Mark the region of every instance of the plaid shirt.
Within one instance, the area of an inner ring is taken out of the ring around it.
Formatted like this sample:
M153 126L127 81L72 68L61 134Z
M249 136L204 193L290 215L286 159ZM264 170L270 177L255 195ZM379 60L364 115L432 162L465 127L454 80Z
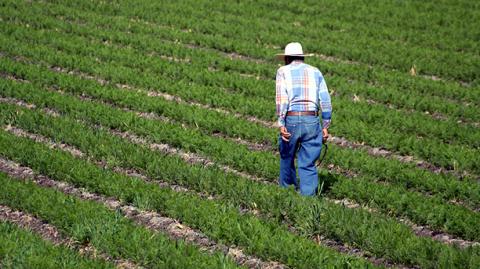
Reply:
M276 77L276 110L278 118L278 126L285 126L285 118L288 111L317 111L321 108L322 124L323 128L328 128L330 124L332 109L330 97L326 83L320 71L316 68L300 61L294 61L290 64L279 68Z

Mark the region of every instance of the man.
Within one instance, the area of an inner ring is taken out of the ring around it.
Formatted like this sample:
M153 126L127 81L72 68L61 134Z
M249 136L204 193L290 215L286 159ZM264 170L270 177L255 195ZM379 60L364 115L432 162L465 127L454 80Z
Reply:
M330 124L332 108L327 86L321 72L316 68L305 63L301 43L294 42L287 45L284 54L278 54L277 57L285 61L285 65L278 69L276 77L276 108L280 133L279 139L280 161L280 175L279 184L283 187L294 186L299 189L301 194L307 196L312 196L316 194L318 186L318 175L315 162L320 156L323 140L328 139L328 129ZM298 172L300 179L299 185L296 176L295 155L297 155ZM322 124L321 128L318 114L321 109Z

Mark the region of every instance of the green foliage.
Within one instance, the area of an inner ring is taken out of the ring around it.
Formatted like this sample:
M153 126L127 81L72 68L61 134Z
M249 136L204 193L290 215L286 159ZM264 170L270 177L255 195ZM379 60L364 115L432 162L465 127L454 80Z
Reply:
M42 104L83 120L89 121L93 124L99 124L124 131L132 131L141 136L145 136L156 142L167 143L193 152L197 152L206 155L219 162L262 176L278 173L277 157L267 152L251 152L248 148L226 140L220 140L191 129L185 129L180 125L172 123L159 124L155 121L141 118L130 112L126 112L103 105L89 102L82 102L77 99L51 92L39 91L29 84L19 84L12 81L4 81L0 86L4 95L23 99L38 105ZM437 199L425 197L421 195L408 193L398 187L391 188L376 184L371 184L367 178L367 185L359 184L360 179L352 183L343 177L342 183L348 185L348 191L339 192L361 202L368 202L372 193L365 186L376 192L391 192L392 197L416 197L412 200L408 200L409 208L396 205L388 199L381 199L382 203L379 207L390 214L391 210L387 208L395 207L394 215L405 215L411 217L423 224L429 224L433 227L455 233L469 239L480 238L479 234L474 227L478 217L475 213L455 205L445 205ZM447 216L439 215L434 217L436 221L431 222L429 214L424 213L429 209L423 205L430 205L431 207L442 208L441 212L447 212ZM464 225L453 227L443 225L457 218L460 213L463 217L461 221ZM171 172L174 178L180 177L175 166ZM69 143L78 144L81 138L77 136L76 140L70 140ZM138 163L127 162L129 167L138 167ZM149 156L144 156L141 160L149 160ZM31 128L32 132L41 128L40 127ZM83 133L80 129L77 133L80 137ZM331 188L337 192L341 187ZM102 154L112 149L105 148ZM109 159L118 154L114 153ZM241 188L231 188L236 190ZM92 149L86 149L87 152ZM381 195L377 197L385 197Z
M94 268L114 268L114 265L99 259L90 259L80 255L74 251L62 245L56 246L49 242L45 241L38 235L26 230L22 229L15 225L8 222L0 222L0 236L3 240L0 240L0 266L3 268L83 268L87 269ZM0 178L5 179L5 175L0 173Z
M480 134L477 128L459 125L455 122L435 122L420 113L411 113L404 115L380 105L369 105L365 103L352 104L351 99L334 98L334 105L337 109L336 118L337 123L333 128L336 133L352 140L364 141L375 146L380 146L397 151L403 154L412 154L447 168L453 168L454 161L460 164L459 168L477 173L479 169L475 157ZM167 75L170 79L177 80L177 76L184 72L182 77L188 77L192 74L199 74L198 68L191 64L182 65L178 64L172 66L168 61L164 61L132 55L131 49L127 48L107 49L99 49L104 44L97 44L98 50L90 49L86 52L81 52L83 58L96 63L93 65L70 55L91 46L92 42L81 45L82 40L78 39L73 42L74 36L60 42L62 49L56 52L49 52L40 46L38 51L32 50L31 46L25 47L20 54L56 62L61 61L63 65L96 75L101 74L105 78L117 83L129 83L146 88L159 88L170 93L176 94L187 100L193 99L207 104L221 107L248 115L253 115L270 120L273 114L271 101L274 97L271 92L269 97L263 96L256 98L251 98L252 94L248 94L248 98L241 92L226 92L216 87L212 91L207 88L211 84L206 76L199 76L193 82L205 84L197 88L192 82L180 81L177 88L168 80L161 82L154 78L160 73ZM215 86L222 85L227 85L227 81L244 81L241 91L245 89L259 89L255 92L266 93L265 88L273 86L251 84L245 79L238 77L234 78L228 74L217 74ZM60 36L54 39L44 34L21 34L21 31L17 31L23 41L29 38L34 39L36 43L43 38L49 43L62 41ZM9 49L19 50L21 46L12 46L13 42L9 40L4 42ZM109 59L104 61L107 66L101 69L103 56ZM130 67L118 66L115 62L123 62ZM88 56L94 52L103 54L96 57ZM136 70L132 70L130 66L142 69L140 73ZM262 140L271 141L272 137ZM451 128L452 124L458 126Z
M28 212L39 217L55 226L61 231L77 240L81 244L91 244L99 250L106 252L114 258L126 258L143 265L154 268L237 268L232 261L224 258L222 254L216 253L211 256L201 252L198 248L188 245L181 241L172 241L165 235L153 232L136 225L130 220L114 212L95 202L81 200L51 189L41 188L30 182L24 182L9 178L4 173L0 173L0 181L2 188L0 195L0 203L7 205L12 208ZM42 161L41 156L34 156L30 161Z
M147 183L137 178L133 178L102 169L84 160L75 159L68 153L50 149L44 145L37 144L27 139L15 137L2 131L0 135L1 154L31 167L36 171L58 180L64 180L92 191L117 198L123 201L152 210L160 212L201 230L206 234L219 241L234 245L244 246L246 251L266 259L276 259L296 268L312 268L320 266L343 266L348 263L355 267L375 268L358 258L337 253L310 240L296 236L288 232L286 228L273 222L260 220L248 214L243 215L234 207L224 203L208 200L186 193L178 193L171 190L160 188L156 183ZM191 258L197 260L199 268L204 262L206 267L216 265L218 260L198 255L194 248L179 242L173 245L179 250L172 249L161 235L153 236L144 229L132 225L128 226L130 222L92 202L85 202L48 190L31 187L27 190L18 189L10 190L8 186L21 184L7 181L5 191L0 197L0 201L16 208L34 212L70 233L81 242L90 242L99 248L124 257L132 257L149 265L160 263L176 262L183 259L187 266L193 264L189 258L177 256L184 252L191 253ZM158 168L163 168L169 164L165 158L164 167L160 163L155 163ZM15 147L4 147L4 144L15 143ZM194 171L201 175L201 169L197 166ZM31 198L25 196L30 192ZM178 166L171 168L182 169ZM165 251L162 255L159 250Z
M231 2L227 5L216 5L206 1L196 2L186 1L174 4L156 3L145 1L136 2L134 6L128 1L121 1L117 6L107 5L94 5L87 3L76 3L75 9L92 11L97 14L123 16L182 30L190 35L205 36L203 42L210 47L262 56L274 54L271 49L260 50L253 46L238 42L233 44L232 40L247 41L258 46L280 48L292 40L302 40L305 47L312 51L343 58L362 61L384 67L407 70L414 64L421 67L428 74L440 74L449 78L471 81L478 79L478 65L475 61L478 57L479 46L475 42L478 36L464 29L466 22L461 19L471 17L468 22L471 29L478 29L478 13L474 12L475 7L463 7L457 11L446 4L429 3L424 5L406 4L402 7L377 1L372 8L364 3L355 4L347 1L324 3L317 5L309 3L287 8L284 3L259 2L237 3ZM421 46L411 39L428 39ZM404 18L391 16L392 11L401 12ZM349 20L338 21L337 12ZM447 25L431 23L444 20L449 21ZM357 13L357 22L352 22L352 13ZM444 46L457 48L445 50ZM389 28L384 26L385 22L390 24ZM328 9L332 4L335 11ZM285 21L285 17L294 19ZM400 29L398 25L406 25ZM448 68L454 65L458 68ZM436 32L444 34L431 34Z
M458 259L451 259L453 263L470 261L472 253L468 254L425 238L418 238L406 227L386 218L361 210L354 210L320 200L301 197L291 191L281 189L276 186L269 186L227 174L213 167L191 166L181 161L179 157L163 155L131 144L111 135L100 129L90 132L89 128L65 117L59 118L46 117L21 108L21 112L12 123L33 132L37 131L43 134L76 146L96 159L115 158L122 167L139 169L153 179L159 179L187 186L195 190L220 195L224 200L236 206L244 206L268 212L266 216L271 220L280 224L285 221L291 223L306 235L322 233L332 238L356 244L378 255L387 255L390 259L409 264L421 264L426 267L430 260L439 259L428 256L418 257L415 251L406 256L398 252L397 248L385 248L385 238L389 239L388 244L404 245L402 242L409 242L405 248L425 249L436 248L432 255L441 255L445 252L457 251ZM101 176L88 175L81 173L80 183L92 187L94 191L112 195L111 191L117 190L122 200L134 203L142 191L138 184L124 186L108 183L105 170ZM56 168L52 165L58 157L52 157L40 163L48 164L39 171L50 176L74 180L71 173L84 170L88 167L95 168L87 163L60 165ZM230 237L237 233L227 231L223 225L220 231L215 230L220 224L213 223L211 216L203 221L198 215L188 220L183 216L173 215L182 219L191 226L198 227L211 236L226 236L236 243L243 242ZM19 149L5 147L2 153L38 170L36 163L29 161L36 150L30 142L28 146L23 146ZM317 231L308 230L309 226L301 227L313 211L308 210L316 204L324 208L324 216L314 228L321 229ZM152 185L143 187L150 197L160 197L161 193L154 193ZM144 205L152 205L153 209L163 211L155 201L141 203ZM179 214L180 208L174 207L168 214ZM92 179L98 177L101 184L95 183ZM242 218L235 218L234 223L240 222ZM112 182L120 182L116 175ZM226 227L237 227L237 224L230 224ZM59 174L61 168L68 170ZM21 144L10 142L5 142L9 144ZM46 154L51 151L45 148ZM61 176L66 172L69 176ZM2 105L5 109L10 106ZM27 151L30 147L34 151ZM174 199L177 206L178 199ZM102 185L105 189L99 189ZM225 219L234 218L230 216Z
M334 115L333 133L351 140L418 157L444 168L479 174L478 150L480 138L478 104L480 100L479 82L478 4L471 1L457 1L454 9L449 1L377 1L373 4L326 0L320 4L274 1L239 2L183 1L168 4L142 0L109 2L63 1L22 2L5 0L0 7L0 74L28 80L28 85L0 79L0 96L16 98L61 112L61 119L53 119L38 112L1 104L0 123L17 125L22 128L75 146L85 152L89 160L104 161L108 167L117 166L136 169L151 177L217 196L219 201L205 201L195 196L175 194L138 180L100 169L89 162L1 132L0 155L14 159L58 180L65 180L93 191L113 196L142 208L161 211L203 230L217 240L240 245L266 259L278 259L294 267L310 268L319 266L352 267L369 266L359 260L316 246L305 238L322 235L396 262L428 268L476 268L480 264L478 247L462 250L413 235L410 229L385 216L406 217L412 221L468 239L479 241L479 214L469 209L479 209L480 188L475 179L433 173L396 160L372 157L366 151L341 148L333 145L325 162L360 174L353 180L340 175L322 172L324 195L340 199L347 198L379 210L379 214L343 208L321 199L304 199L292 191L250 181L212 167L188 165L179 158L161 154L112 136L101 128L112 128L142 136L150 142L164 143L206 156L216 162L274 181L278 176L278 157L274 155L276 131L242 119L253 116L267 121L274 119L274 54L280 52L287 41L300 40L307 51L334 57L315 56L306 60L322 69L333 95ZM126 250L120 253L110 242L110 234L99 235L100 224L86 223L67 218L73 228L69 231L85 242L99 240L107 250L121 256L136 255L140 244L128 245L117 237ZM183 99L240 114L242 118L198 107L147 96L147 91L168 93ZM230 140L237 137L271 146L269 151L253 151ZM169 119L169 123L141 118L120 108L152 113ZM237 213L238 207L261 211L262 219ZM217 258L207 257L202 266L212 263L220 266L226 258L220 254ZM73 75L48 71L57 66L73 71ZM102 83L80 78L77 72L106 81ZM285 230L284 224L290 225L304 237L295 236ZM127 84L138 88L132 91L117 89L116 84ZM56 219L40 207L23 207ZM143 262L156 261L156 256L147 250ZM70 206L75 198L55 200ZM423 75L441 76L442 80L424 79ZM416 67L417 76L409 76L408 69ZM86 96L94 101L80 102L78 96ZM119 232L115 222L108 222L107 226ZM445 118L438 121L424 112ZM19 205L27 206L28 201L18 200ZM198 210L191 210L191 204L199 205ZM453 206L452 199L463 204ZM287 23L285 18L295 18Z

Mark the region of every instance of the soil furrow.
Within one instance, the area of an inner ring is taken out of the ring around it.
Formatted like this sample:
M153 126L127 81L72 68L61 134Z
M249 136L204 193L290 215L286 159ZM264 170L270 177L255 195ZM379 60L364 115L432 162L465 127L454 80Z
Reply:
M206 166L215 166L223 170L223 171L231 173L241 177L248 178L248 179L265 183L271 183L270 180L261 178L257 176L251 175L237 170L225 165L221 165L217 164L213 161L203 156L193 153L184 151L180 149L175 148L167 144L150 143L150 142L143 138L128 132L122 132L118 130L109 130L112 134L122 138L126 139L132 143L145 146L152 150L161 152L165 154L173 155L178 156L183 159L187 163L194 164L198 164Z
M68 195L72 195L84 200L96 201L113 210L120 210L126 217L131 219L140 225L144 226L153 231L163 233L173 240L182 240L198 246L203 250L210 253L221 252L229 256L240 265L250 268L262 268L275 269L286 268L283 264L276 262L265 262L255 257L244 254L242 250L238 248L216 243L205 235L188 227L177 220L163 216L157 212L145 211L139 209L133 206L125 204L120 201L110 197L106 197L95 193L91 193L82 188L77 188L70 184L53 180L45 176L35 174L30 168L21 166L14 162L4 159L0 157L0 170L6 172L11 176L17 178L30 180L41 186L56 189Z
M74 156L78 158L85 157L85 154L78 149L72 146L62 143L53 142L53 141L43 136L27 132L21 129L11 125L7 125L3 130L10 132L16 136L21 137L28 138L36 142L41 143L47 145L51 148L59 149L68 152ZM111 169L116 172L129 176L139 178L147 182L154 182L158 185L163 188L169 188L177 192L190 192L187 188L177 185L164 182L157 180L153 181L139 171L132 169L127 169L119 167L112 167L105 161L98 161L90 160L100 167L106 169ZM200 193L196 192L194 193L206 199L213 199L213 197L205 193Z
M321 236L310 238L319 244L332 248L342 253L353 255L365 258L371 262L378 265L383 265L387 267L406 268L412 268L406 266L400 265L383 258L378 258L357 248L346 245L339 241L332 240ZM138 171L131 169L127 169L119 167L111 168L116 172L139 178L147 182L154 182L161 187L171 189L178 192L188 192L193 193L202 197L205 199L210 199L221 200L221 197L214 196L203 193L194 192L184 187L156 180L152 180ZM29 133L15 127L10 127L10 132L11 132L18 136L27 137L35 141L42 143L49 143L48 139L39 135ZM249 213L258 217L264 216L264 213L252 209L244 208L239 208L239 210L242 214ZM328 199L336 203L341 203L345 206L352 208L362 207L360 205L356 206L353 202L346 203L347 200L340 200ZM297 233L296 229L288 223L285 223L289 228L292 233ZM275 262L273 262L274 267L264 267L267 268L278 268L274 266L284 266ZM241 254L241 250L232 250L237 256ZM98 166L102 167L105 165L101 162L95 162ZM66 148L59 145L57 148L68 151ZM265 181L264 184L271 184L273 183ZM170 151L171 150L170 146L166 145ZM77 152L80 150L77 149L72 152ZM154 145L152 150L157 149ZM189 162L194 163L195 159ZM173 152L177 152L175 148ZM148 214L156 214L151 212ZM127 134L126 137L130 137Z
M267 60L263 58L258 58L243 54L235 52L228 52L218 49L199 45L190 43L183 43L180 41L176 40L176 44L180 43L185 47L191 49L195 49L202 50L208 52L214 52L222 55L227 58L250 62L260 64L272 64L272 62ZM326 62L345 64L352 65L361 65L365 67L370 69L375 68L379 68L372 65L357 61L349 60L344 59L329 55L318 53L310 53L309 56L312 56ZM423 79L435 81L450 81L435 75L427 75L421 74L419 75L412 75ZM458 84L466 88L470 87L469 83L459 80L461 81L456 81ZM264 44L265 47L275 49L281 51L281 47L274 45ZM159 25L144 21L142 22L145 24L151 26L157 26ZM382 69L389 72L399 72L398 70L392 69ZM170 42L170 40L165 40Z
M113 85L120 89L124 89L144 93L151 97L160 97L166 100L198 107L228 115L232 115L238 118L246 119L251 122L256 123L270 128L277 127L275 122L266 121L252 116L243 115L239 113L232 112L221 108L218 108L196 102L183 100L181 97L158 91L152 91L140 88L125 84L120 84L118 83L114 84L109 81L102 78L97 77L78 71L74 71L60 67L56 66L54 67L50 67L50 70L80 77L86 79L93 80L103 85Z
M337 145L354 149L359 148L367 149L367 152L371 155L397 159L402 162L415 162L418 167L431 170L433 172L437 173L446 172L441 168L435 167L429 163L415 159L413 156L406 156L396 155L386 150L378 148L373 148L367 145L360 143L353 143L345 139L336 137L330 137L328 141L332 141ZM214 136L220 137L246 146L251 150L259 150L270 151L274 154L278 155L278 151L272 151L270 147L268 145L255 143L238 138L234 138L221 134L214 134ZM125 111L135 113L139 116L149 119L158 120L166 122L176 122L169 118L151 113L139 112L131 110L127 108L121 108ZM355 172L343 169L341 167L331 164L326 166L330 172L339 173L348 177L357 176ZM224 171L231 172L243 177L251 179L257 180L260 178L238 171L227 166L221 166ZM196 155L197 163L203 163L203 165L213 165L214 162L205 157ZM92 101L115 107L115 104L96 100L86 96L80 96L79 98L84 101ZM452 200L450 203L462 206L478 212L479 208L472 208L459 201ZM32 108L32 105L27 105L18 100L17 104ZM50 108L46 113L59 115ZM63 94L64 92L54 89L48 89ZM181 155L191 155L191 153L186 153L181 151ZM14 99L7 99L8 102L15 103ZM185 128L188 127L184 124L180 124ZM164 144L159 147L165 149ZM469 175L464 172L462 176ZM134 138L134 140L138 140L138 138ZM190 157L188 161L192 161Z
M459 171L438 166L410 155L402 155L379 147L375 147L368 145L363 142L352 142L342 137L330 136L328 141L338 146L345 148L364 149L372 156L377 157L385 157L398 160L403 163L413 163L419 168L430 171L437 174L441 173L453 175L461 180L465 177L471 177L480 180L480 175L476 175L465 171ZM180 97L164 93L142 89L124 84L115 84L115 86L121 89L125 89L135 91L141 91L152 97L160 97L170 101L195 106L244 119L254 123L262 125L268 128L277 128L276 123L262 120L252 116L247 116L225 110L224 109L214 108L208 105L183 100ZM66 69L58 67L54 67L52 70L79 76L83 78L94 80L104 85L113 83L106 80L76 71L70 71ZM272 151L275 147L266 143L263 144L246 141L238 138L233 140L246 145L251 149L256 150ZM217 135L227 139L227 136L220 134ZM150 115L154 115L153 113L149 113Z
M45 240L51 242L56 245L63 245L77 251L82 255L87 257L98 258L108 261L113 262L117 268L131 269L136 268L143 268L130 261L121 259L114 259L106 254L99 252L96 248L89 244L83 245L74 239L64 235L54 226L30 214L20 211L18 211L4 205L0 205L0 220L9 222L17 225L24 229L30 230L39 235ZM31 171L15 164L15 163L0 158L0 170L8 174L12 177L24 179L28 176L24 174L31 172Z
M129 140L130 142L146 146L153 150L159 150L168 154L174 154L182 157L187 163L203 163L199 160L206 160L192 153L188 153L165 144L160 145L153 143L151 143L145 139L129 133L121 132L117 130L111 130L114 134ZM431 230L427 226L418 225L404 218L397 218L397 220L409 226L417 235L431 237L438 241L449 244L454 244L465 247L475 244L475 242L470 241L457 238L444 232ZM349 208L363 208L373 212L379 212L376 210L346 199L338 200L336 199L326 198L330 201L335 203L344 205ZM355 177L354 173L345 170L338 167L327 167L331 172L338 173ZM246 174L248 178L267 184L274 184L274 182L268 180L268 179L257 177L241 172L242 174ZM227 172L233 172L228 166L223 166L222 169L228 169ZM211 161L206 161L211 165L215 165L215 163Z
M341 137L330 136L328 140L334 144L343 148L360 149L367 151L369 155L377 157L381 157L393 159L397 160L403 163L413 163L419 168L430 171L436 174L440 174L440 173L453 175L461 180L466 177L476 178L474 179L480 180L480 175L475 175L470 173L466 171L460 171L447 169L443 167L437 166L426 161L420 159L416 157L409 155L401 155L383 148L379 147L374 147L366 144L362 142L353 142Z
M36 136L29 134L21 129L14 127L16 126L7 125L4 129L4 130L16 135L16 136L27 137L47 145L51 148L55 148L63 150L68 152L74 156L79 157L84 157L84 153L74 147L68 145L64 143L58 143L43 137Z
M267 184L275 184L267 179L250 175L246 173L237 171L227 166L222 165L218 165L214 162L204 157L175 148L167 144L161 144L151 143L145 139L130 133L116 130L109 130L112 134L126 139L132 143L148 147L148 148L168 154L175 155L181 157L185 162L193 164L199 164L207 166L211 166L214 165L222 169L227 172L233 173L239 176ZM416 235L421 236L429 237L440 242L448 244L454 244L464 248L478 243L471 241L460 239L444 232L432 230L425 226L416 224L403 218L395 218L400 222L405 224L410 227L414 231ZM347 199L340 200L328 198L331 202L344 205L349 208L368 208ZM333 168L345 174L349 172L337 167ZM373 209L367 209L373 212L378 212ZM30 105L23 103L23 106ZM59 146L58 148L63 148Z

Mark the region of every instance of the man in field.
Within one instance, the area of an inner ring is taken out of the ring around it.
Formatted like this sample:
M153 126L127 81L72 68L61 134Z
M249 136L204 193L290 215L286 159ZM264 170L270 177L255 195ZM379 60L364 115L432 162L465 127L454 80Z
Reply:
M301 44L296 42L287 44L284 54L277 54L278 58L284 60L285 65L278 69L276 77L276 109L280 134L279 138L280 162L280 176L279 183L282 187L295 186L303 196L311 196L316 194L318 186L318 176L315 161L319 158L323 141L327 139L332 110L330 98L325 80L318 69L305 63L303 51ZM297 154L298 174L300 178L299 184L296 177L295 156ZM322 123L320 126L319 109L321 113Z

